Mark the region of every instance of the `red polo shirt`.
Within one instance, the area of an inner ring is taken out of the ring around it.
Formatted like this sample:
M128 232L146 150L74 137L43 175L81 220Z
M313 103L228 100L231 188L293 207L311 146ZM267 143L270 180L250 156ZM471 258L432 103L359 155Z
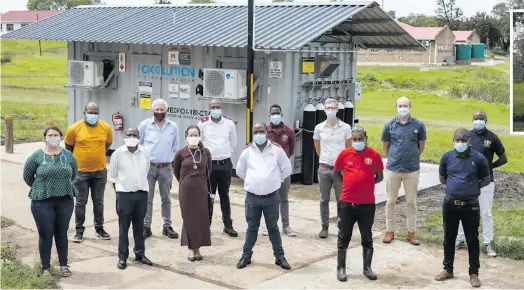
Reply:
M337 170L341 170L343 175L343 185L340 200L345 202L359 204L370 204L375 203L375 196L374 192L375 186L374 177L376 173L384 170L382 159L379 153L367 146L362 152L357 151L352 147L343 150L338 156L333 167Z
M294 154L296 141L294 130L282 122L282 129L279 134L273 129L273 125L270 123L268 127L268 136L269 140L276 144L280 145L285 152L289 159Z

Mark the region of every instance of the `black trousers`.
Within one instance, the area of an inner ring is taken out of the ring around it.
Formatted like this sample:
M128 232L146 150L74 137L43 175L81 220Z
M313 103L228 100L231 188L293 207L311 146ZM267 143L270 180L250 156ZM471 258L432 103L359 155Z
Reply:
M479 230L480 216L479 205L478 203L470 205L460 206L455 205L448 201L444 201L442 212L443 216L444 238L443 246L444 248L444 262L443 260L444 269L449 273L453 273L453 268L455 252L455 242L458 232L459 222L461 221L463 225L465 237L468 246L469 266L469 274L478 274L480 266L479 255Z
M229 195L229 190L231 182L232 171L233 165L230 158L224 160L218 161L213 161L211 174L210 177L210 191L212 194L216 194L217 188L220 199L220 203L222 214L222 218L225 228L231 228L232 226L231 209ZM213 203L210 203L209 206L210 220L212 220L213 212Z
M133 226L134 248L133 250L136 257L140 257L144 256L145 248L145 243L143 234L144 226L144 220L147 210L148 192L144 191L139 191L135 192L116 192L116 209L119 219L119 231L118 254L119 259L127 259L129 255L129 244L128 233L131 223Z
M351 241L354 224L357 222L361 236L361 244L364 249L373 249L372 227L374 222L375 210L375 204L354 204L340 201L338 205L338 238L337 245L338 249L347 249L350 241Z

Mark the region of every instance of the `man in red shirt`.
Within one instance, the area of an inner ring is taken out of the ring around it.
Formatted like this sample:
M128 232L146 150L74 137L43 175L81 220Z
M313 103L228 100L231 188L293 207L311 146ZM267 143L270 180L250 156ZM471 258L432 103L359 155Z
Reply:
M371 148L367 147L367 135L365 129L361 127L352 128L352 147L344 149L338 156L335 162L333 173L334 177L342 181L342 190L339 207L338 226L339 230L337 243L338 251L337 280L342 281L347 281L346 268L346 255L348 246L352 236L354 224L357 222L361 236L361 244L363 248L363 273L369 280L376 280L377 278L371 267L373 252L372 226L374 222L375 208L375 193L374 195L375 184L383 181L383 173L384 167L380 154Z
M296 141L294 130L282 122L282 110L280 106L275 104L270 107L270 115L271 121L269 125L267 134L270 141L281 146L289 159L294 154ZM290 186L290 176L283 180L283 181L279 190L280 204L280 212L282 223L283 233L291 237L295 237L295 234L289 226L289 206L288 197ZM267 231L263 231L263 235L267 235Z

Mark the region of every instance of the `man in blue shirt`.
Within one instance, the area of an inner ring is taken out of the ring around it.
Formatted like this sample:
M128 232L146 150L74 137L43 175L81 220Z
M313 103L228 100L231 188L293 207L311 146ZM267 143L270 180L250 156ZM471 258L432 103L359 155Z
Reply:
M444 246L444 270L434 278L438 281L443 281L454 277L453 270L455 251L455 242L460 221L464 226L465 236L468 247L470 283L472 287L480 287L481 283L478 276L480 266L478 230L480 221L479 198L482 188L490 185L490 170L487 159L480 153L470 148L471 132L464 128L459 128L454 135L454 150L444 153L441 159L439 167L439 174L440 182L446 185L443 208Z
M487 118L486 112L479 110L473 114L473 127L471 141L471 148L476 151L480 152L487 159L490 170L490 184L482 189L479 198L480 211L482 222L484 249L488 256L496 258L497 254L493 246L493 224L492 207L495 187L493 169L501 166L507 163L508 159L505 153L505 149L501 141L496 134L486 128ZM464 231L461 223L459 230L455 246L457 250L465 247L464 240ZM495 153L499 158L493 163Z
M172 227L170 191L172 186L173 174L173 170L172 163L174 159L174 155L178 148L178 129L176 123L166 118L166 114L168 107L167 101L160 99L156 99L152 105L154 116L145 120L140 123L139 128L140 144L146 147L150 152L150 166L148 174L149 189L148 196L147 212L144 221L144 239L152 235L151 229L153 201L156 183L158 180L160 194L162 202L161 207L162 217L164 222L162 234L170 238L175 239L179 237Z

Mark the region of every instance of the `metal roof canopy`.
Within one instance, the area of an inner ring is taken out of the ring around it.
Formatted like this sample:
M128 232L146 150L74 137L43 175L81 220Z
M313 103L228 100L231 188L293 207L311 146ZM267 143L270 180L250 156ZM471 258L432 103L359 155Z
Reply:
M6 34L1 37L7 39L23 39L140 44L156 44L190 46L243 47L247 45L247 5L196 4L192 5L110 6L80 6ZM376 48L426 50L423 46L411 36L374 2L351 2L314 3L257 4L255 8L255 27L254 40L256 49L301 50L311 42L328 43L345 43L352 42L363 48Z

